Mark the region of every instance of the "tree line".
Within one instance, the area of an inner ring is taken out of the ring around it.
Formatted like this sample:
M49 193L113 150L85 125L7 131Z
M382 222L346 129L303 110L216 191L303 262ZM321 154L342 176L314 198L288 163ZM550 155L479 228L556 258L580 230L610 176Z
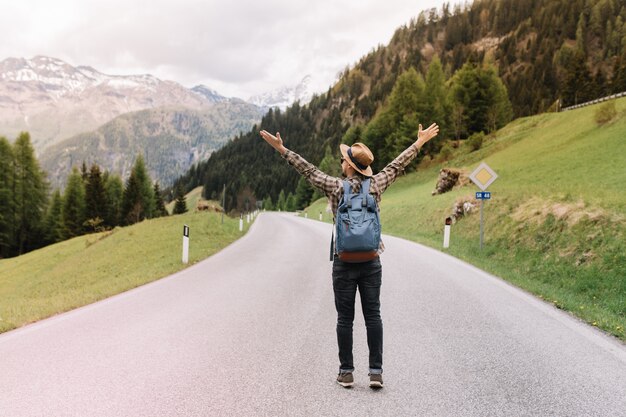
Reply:
M168 215L158 182L153 183L148 173L142 155L137 157L129 177L124 183L119 175L103 172L96 163L89 168L83 162L81 170L74 166L63 191L56 189L50 193L50 187L35 155L28 133L22 132L12 145L5 137L0 137L0 258L15 256L80 235L112 229L117 226L134 224L145 219Z

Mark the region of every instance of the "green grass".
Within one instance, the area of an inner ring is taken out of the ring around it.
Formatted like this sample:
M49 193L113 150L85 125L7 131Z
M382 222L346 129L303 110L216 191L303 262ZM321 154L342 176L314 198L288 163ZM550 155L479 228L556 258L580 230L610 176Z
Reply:
M230 244L243 234L239 231L239 221L225 216L222 226L220 213L187 213L182 215L147 220L135 225L97 234L86 235L43 248L16 258L0 260L0 332L5 332L32 322L100 300L166 276L186 267L182 262L182 231L184 223L190 227L189 265L206 258Z
M626 98L616 102L619 118L610 124L598 127L594 121L596 106L555 114L545 114L516 120L498 132L495 138L487 138L480 151L470 152L466 146L459 147L449 162L424 164L417 171L401 177L385 194L381 206L383 232L442 249L444 219L451 214L454 202L459 198L473 196L479 189L472 184L439 196L431 196L440 169L444 167L460 168L470 172L483 160L500 176L489 188L493 198L485 203L485 248L479 249L479 210L452 225L451 247L445 251L504 279L626 341ZM309 214L324 211L326 202L323 198L308 208Z

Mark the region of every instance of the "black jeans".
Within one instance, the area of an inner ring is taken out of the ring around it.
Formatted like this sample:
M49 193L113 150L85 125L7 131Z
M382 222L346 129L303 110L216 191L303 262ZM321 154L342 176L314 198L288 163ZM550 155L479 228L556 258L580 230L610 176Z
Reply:
M383 328L380 313L380 292L382 277L382 268L379 257L364 263L346 263L336 258L334 259L332 275L336 309L338 314L336 330L339 350L340 372L350 372L354 371L352 350L353 346L353 326L356 291L358 287L367 331L367 339L369 350L369 373L382 373L383 337Z

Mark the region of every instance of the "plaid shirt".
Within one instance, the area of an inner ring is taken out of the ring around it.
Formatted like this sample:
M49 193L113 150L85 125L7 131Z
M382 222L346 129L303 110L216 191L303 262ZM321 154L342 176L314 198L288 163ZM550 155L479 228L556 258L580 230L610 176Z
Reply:
M333 215L333 219L335 222L338 204L344 194L343 185L343 179L327 175L295 152L288 150L283 156L296 170L300 174L314 187L321 191L327 196ZM404 170L404 169L417 155L418 149L412 144L382 170L371 178L370 187L370 194L374 196L379 205L382 195L386 190ZM354 194L360 192L363 177L359 174L345 179L351 184L351 189ZM378 253L384 252L384 245L381 241Z

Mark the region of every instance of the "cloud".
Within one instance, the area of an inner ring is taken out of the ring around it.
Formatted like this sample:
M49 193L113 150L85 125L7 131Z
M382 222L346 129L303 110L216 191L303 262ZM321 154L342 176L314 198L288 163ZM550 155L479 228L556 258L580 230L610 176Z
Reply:
M332 83L337 72L350 65L380 43L386 44L396 28L418 15L421 10L440 4L444 0L366 0L266 1L168 0L137 1L125 0L57 0L53 2L40 0L8 1L0 18L4 33L11 33L0 45L0 59L12 56L28 57L39 54L61 58L73 65L88 65L108 74L150 73L160 78L173 80L188 86L203 83L227 95L246 97L283 85L296 83L307 74L312 74L315 87L322 91Z

